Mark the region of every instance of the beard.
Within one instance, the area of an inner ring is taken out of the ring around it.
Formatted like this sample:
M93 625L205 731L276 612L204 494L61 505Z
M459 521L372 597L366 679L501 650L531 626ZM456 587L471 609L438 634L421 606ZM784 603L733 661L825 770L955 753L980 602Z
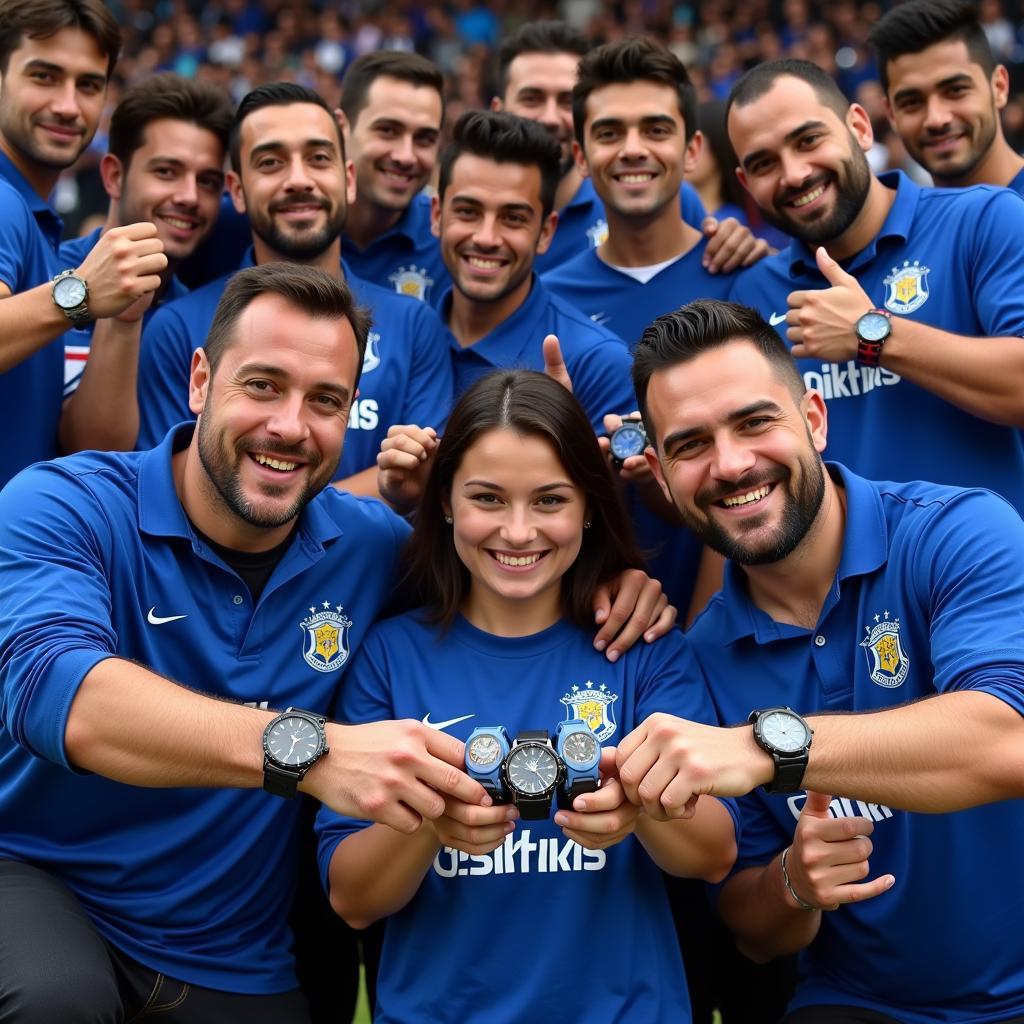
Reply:
M280 228L273 215L293 204L280 202L272 203L266 213L250 210L249 215L252 230L266 245L285 258L299 262L309 262L321 256L341 234L347 216L347 208L343 202L334 207L333 214L327 200L320 200L320 206L328 214L322 227L306 229ZM304 202L317 202L313 198Z

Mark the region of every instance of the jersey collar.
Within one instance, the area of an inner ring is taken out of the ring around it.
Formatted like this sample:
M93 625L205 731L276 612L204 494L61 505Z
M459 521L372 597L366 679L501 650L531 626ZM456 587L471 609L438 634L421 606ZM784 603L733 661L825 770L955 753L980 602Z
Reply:
M24 200L50 244L56 250L59 246L63 229L63 222L48 204L42 200L9 157L0 150L0 176L14 188Z

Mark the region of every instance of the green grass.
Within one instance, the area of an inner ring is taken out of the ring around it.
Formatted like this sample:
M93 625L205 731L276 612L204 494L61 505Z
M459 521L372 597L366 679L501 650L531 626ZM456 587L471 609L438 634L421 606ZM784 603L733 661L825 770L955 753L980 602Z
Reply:
M361 967L360 972L359 994L353 1020L353 1024L370 1024L371 1020L366 989L363 969Z

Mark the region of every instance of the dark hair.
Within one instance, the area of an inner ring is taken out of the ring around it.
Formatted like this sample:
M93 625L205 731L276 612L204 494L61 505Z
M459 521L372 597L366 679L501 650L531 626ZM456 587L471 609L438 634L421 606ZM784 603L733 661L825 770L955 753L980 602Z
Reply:
M725 115L726 105L724 100L714 99L700 103L698 110L698 127L702 133L705 145L710 151L718 168L721 191L726 202L745 210L747 206L747 196L736 175L735 169L739 163L727 132Z
M341 105L350 127L354 125L360 113L367 103L370 87L380 77L389 77L419 87L431 88L438 94L442 105L441 122L444 118L444 80L442 72L433 62L418 54L383 50L376 50L362 55L350 64L343 77Z
M563 21L553 20L527 22L505 39L499 51L499 95L503 97L508 85L508 71L511 64L519 55L531 53L558 54L566 53L581 58L590 50L590 43L583 34Z
M11 54L20 47L25 36L34 39L49 38L64 28L78 28L93 36L108 62L107 76L111 75L120 53L122 42L121 28L103 0L0 0L0 74L6 74Z
M809 61L798 59L786 58L760 64L745 73L733 86L728 96L725 115L726 119L733 106L746 106L761 98L771 90L779 78L787 76L802 80L812 87L820 102L834 111L843 120L851 104L831 77L817 65Z
M453 166L459 157L467 153L499 163L512 163L524 166L535 166L540 170L542 215L546 217L553 210L556 190L560 179L561 149L550 133L537 122L505 112L483 111L468 111L460 116L454 127L451 141L442 152L439 163L438 195L442 200L451 179Z
M234 341L236 324L247 307L260 295L274 294L313 318L331 320L348 319L354 333L358 352L356 376L353 386L353 396L361 371L370 323L369 311L357 306L348 285L320 269L290 262L273 262L240 270L229 281L219 301L204 346L211 373L215 371L224 353Z
M145 142L145 133L151 121L164 118L191 123L212 133L218 140L222 148L226 148L233 117L233 102L223 88L168 72L149 77L126 90L111 116L108 149L127 168L134 154Z
M592 598L598 585L641 563L633 544L631 528L606 462L586 414L578 402L563 386L541 373L525 370L497 370L478 380L455 405L439 445L417 509L414 529L407 553L409 575L429 607L428 616L446 627L451 625L470 589L470 575L455 550L451 527L443 521L443 503L450 498L453 479L468 449L487 431L506 428L522 436L539 437L551 446L572 482L583 491L590 527L585 529L578 558L561 579L561 593L565 616L582 626L592 622Z
M647 401L648 383L655 372L690 361L710 350L734 341L748 342L754 345L775 370L798 401L806 391L804 381L788 349L774 329L753 308L722 300L701 299L658 317L646 327L635 350L632 374L639 407L648 435L656 449L659 443L656 428L650 419Z
M310 104L320 107L328 113L336 129L341 155L344 160L345 150L343 133L332 109L320 94L307 87L292 82L275 82L260 86L250 91L239 103L229 132L229 150L232 169L239 174L241 169L241 127L246 117L258 110L272 106L286 106L296 104Z
M906 0L891 10L874 25L869 34L869 41L876 51L880 79L883 89L888 92L889 85L887 67L889 62L904 54L916 54L933 45L947 41L962 40L966 45L971 61L979 65L988 77L995 69L996 63L989 41L980 23L975 5L965 0Z
M670 86L676 90L679 110L684 123L686 141L690 139L697 128L697 94L686 68L678 58L661 43L647 37L633 36L619 41L605 44L593 50L584 57L579 66L577 81L572 94L574 133L579 144L583 146L587 99L594 90L610 85L631 83L635 81L649 81Z

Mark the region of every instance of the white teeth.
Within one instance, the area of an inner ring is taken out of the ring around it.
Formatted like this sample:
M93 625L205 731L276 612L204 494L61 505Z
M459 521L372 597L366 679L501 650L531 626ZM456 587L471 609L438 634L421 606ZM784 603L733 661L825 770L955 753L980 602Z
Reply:
M770 491L770 487L766 485L740 496L724 498L721 502L727 507L732 507L744 505L759 500L767 495Z
M535 553L527 556L517 557L505 555L499 552L494 552L495 556L499 563L508 566L524 566L531 565L537 562L540 557L540 553Z
M167 223L176 228L184 230L190 229L194 226L192 222L169 216L164 215L163 219Z
M645 183L653 179L654 175L651 173L634 173L620 175L618 180L623 183Z
M259 464L281 471L292 471L298 467L297 463L281 461L261 454L254 454L253 457Z
M817 199L823 194L825 186L823 185L816 188L810 192L792 201L792 205L796 207L801 207L810 203Z
M482 269L492 270L501 266L501 261L497 260L491 260L469 255L466 260L473 266Z

